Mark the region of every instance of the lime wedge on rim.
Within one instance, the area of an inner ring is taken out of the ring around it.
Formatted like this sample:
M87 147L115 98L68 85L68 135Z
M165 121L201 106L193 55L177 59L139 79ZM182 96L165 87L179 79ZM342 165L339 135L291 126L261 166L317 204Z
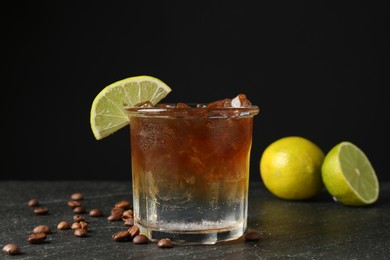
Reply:
M154 105L164 98L171 91L170 87L160 80L154 77L148 76L134 76L115 82L105 87L95 98L92 104L90 115L90 120L91 128L96 139L99 140L110 135L129 124L129 119L125 109L127 107L132 107L138 103L149 101Z
M322 177L326 188L336 201L349 206L360 206L373 204L379 198L379 183L374 169L369 160L362 150L355 145L349 142L341 142L332 148L325 157L322 166Z

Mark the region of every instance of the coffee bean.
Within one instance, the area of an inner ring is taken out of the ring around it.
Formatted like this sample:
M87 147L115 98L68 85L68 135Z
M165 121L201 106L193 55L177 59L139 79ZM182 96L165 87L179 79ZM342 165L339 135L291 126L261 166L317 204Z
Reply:
M81 193L73 193L71 196L71 200L74 200L79 201L77 200L82 200L84 199L84 195Z
M91 211L90 209L89 215L92 217L99 217L103 216L103 214L102 210L98 209L92 209Z
M111 214L107 219L110 221L115 221L122 220L122 215L124 211L124 209L119 207L115 207L111 209Z
M85 237L87 234L87 230L83 228L78 228L80 229L76 229L74 232L74 235L80 237Z
M40 226L36 226L33 230L33 233L43 233L47 234L51 232L51 228L49 226L45 225L38 225Z
M144 235L141 234L136 236L133 239L133 243L136 244L147 244L149 242L148 238Z
M124 225L129 226L133 226L134 224L134 219L132 218L128 218L124 221Z
M13 244L8 244L4 246L2 250L7 254L10 255L15 255L20 254L21 250L20 249L17 245Z
M118 214L122 216L122 214L123 214L125 210L123 208L117 207L115 207L111 209L111 214Z
M80 224L80 228L87 230L88 230L88 223L84 221L80 221L79 224Z
M246 242L247 241L257 241L261 239L261 234L259 232L255 231L251 231L247 233L246 233L244 238Z
M27 239L30 244L39 244L43 243L46 239L47 237L45 233L35 233L28 236L28 239Z
M71 229L74 229L72 230L80 229L81 228L81 224L78 222L74 222L73 224L72 222Z
M40 203L39 202L37 199L31 199L30 201L29 199L28 206L32 207L39 206Z
M74 215L73 217L73 221L76 222L85 221L85 218L82 216L78 215Z
M67 207L75 208L81 206L80 202L72 200L70 200L71 201L68 201L67 205L69 206Z
M122 215L120 214L112 214L110 215L106 218L110 221L117 221L122 220Z
M86 212L85 208L82 206L77 206L79 207L75 207L73 211L74 213L81 214Z
M120 242L129 240L130 236L130 232L129 234L128 230L123 230L125 231L120 231L112 235L112 239L115 241L116 241Z
M130 202L125 200L123 200L118 202L117 202L114 207L119 208L121 208L125 210L130 209Z
M164 238L166 239L160 239L157 244L159 246L157 247L164 248L171 248L172 246L172 241L168 238Z
M122 213L122 219L125 220L128 218L133 218L133 211L130 209L125 211Z
M128 231L131 237L132 238L133 238L141 233L140 232L140 231L138 227L137 226L133 226L129 228Z
M40 215L45 215L49 213L49 210L46 208L35 208L34 211L35 214Z
M62 230L66 230L71 228L71 227L70 223L65 221L62 221L57 225L57 229Z

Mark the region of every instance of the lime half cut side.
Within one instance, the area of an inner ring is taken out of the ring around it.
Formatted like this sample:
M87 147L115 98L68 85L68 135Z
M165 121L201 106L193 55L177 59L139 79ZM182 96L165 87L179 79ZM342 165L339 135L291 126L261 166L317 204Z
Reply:
M90 115L90 120L91 128L96 139L99 140L112 134L129 124L129 119L125 109L127 107L132 107L138 103L149 101L154 105L164 98L171 91L170 87L160 80L154 77L148 76L134 76L115 82L105 87L95 98L92 104Z
M335 200L343 204L351 206L360 206L373 204L379 198L379 183L374 169L369 160L362 150L355 145L349 142L341 142L330 150L328 154L325 157L322 167L322 176L325 186L329 193L333 196Z

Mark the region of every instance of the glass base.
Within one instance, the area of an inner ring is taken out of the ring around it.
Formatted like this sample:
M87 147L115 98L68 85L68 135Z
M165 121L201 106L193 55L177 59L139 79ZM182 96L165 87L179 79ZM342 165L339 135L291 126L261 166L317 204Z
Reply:
M141 233L147 236L151 241L155 242L161 239L166 238L171 239L173 244L182 245L197 245L214 244L220 242L229 241L238 239L243 236L246 228L246 223L243 223L237 226L228 229L212 230L192 231L188 232L181 231L161 230L153 228L148 228L138 223L136 224L139 228Z

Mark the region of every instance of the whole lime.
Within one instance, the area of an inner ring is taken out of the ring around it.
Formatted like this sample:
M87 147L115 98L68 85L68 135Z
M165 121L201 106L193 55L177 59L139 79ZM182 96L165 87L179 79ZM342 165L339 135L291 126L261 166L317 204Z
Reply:
M277 140L269 145L264 151L260 160L260 172L263 183L268 190L276 196L282 199L293 200L302 200L311 198L317 195L322 190L324 186L321 175L321 167L325 156L322 150L313 142L305 138L297 136L289 136Z

